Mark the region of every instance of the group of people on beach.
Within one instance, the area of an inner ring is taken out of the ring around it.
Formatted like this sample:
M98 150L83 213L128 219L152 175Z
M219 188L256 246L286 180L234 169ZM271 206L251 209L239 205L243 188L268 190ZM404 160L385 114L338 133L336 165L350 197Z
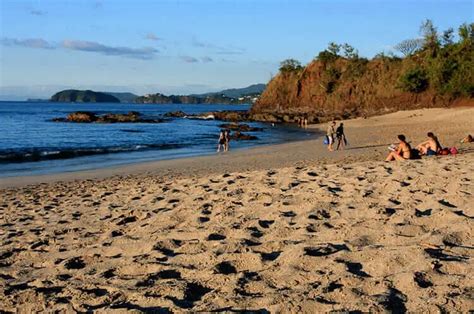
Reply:
M337 139L337 143L336 150L339 150L340 147L342 151L347 144L347 140L344 131L344 126L342 122L340 124L336 129L336 122L334 119L328 126L326 134L326 139L329 151L334 151L334 144Z
M309 116L305 115L301 117L299 117L296 119L298 123L298 126L302 128L307 128L308 124L308 117Z
M457 154L457 150L455 147L449 148L443 148L439 141L437 136L432 132L428 132L426 140L419 144L413 149L412 148L403 134L398 135L397 138L399 142L398 145L393 145L389 146L390 153L388 155L385 161L402 161L412 159L416 159L422 156L433 156L440 155ZM469 141L470 134L466 138L461 141L461 143Z
M230 130L226 129L222 129L224 130L221 130L219 135L218 142L217 150L218 154L222 150L223 152L227 152L229 150L230 134Z

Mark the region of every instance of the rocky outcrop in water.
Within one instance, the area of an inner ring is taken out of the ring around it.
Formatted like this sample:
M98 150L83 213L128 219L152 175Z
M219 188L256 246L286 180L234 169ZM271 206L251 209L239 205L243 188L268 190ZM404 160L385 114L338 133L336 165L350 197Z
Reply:
M97 115L92 112L75 112L71 113L65 118L55 118L51 121L58 122L62 122L85 123L160 123L164 121L163 119L157 119L143 118L139 112L132 111L125 114L107 113L103 115Z

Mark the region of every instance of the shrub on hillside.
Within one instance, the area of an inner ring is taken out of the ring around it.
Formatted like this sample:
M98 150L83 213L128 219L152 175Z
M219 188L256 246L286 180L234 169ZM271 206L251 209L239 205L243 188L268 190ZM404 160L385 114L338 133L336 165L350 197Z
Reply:
M403 74L401 76L399 80L400 86L401 89L408 92L419 93L424 91L428 88L429 82L426 71L420 67L416 67L408 70Z

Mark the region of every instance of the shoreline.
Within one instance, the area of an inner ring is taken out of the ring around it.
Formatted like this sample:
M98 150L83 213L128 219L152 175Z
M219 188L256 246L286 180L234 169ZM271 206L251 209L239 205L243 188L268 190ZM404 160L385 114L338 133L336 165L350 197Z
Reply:
M307 128L322 136L315 139L302 140L286 143L265 145L238 150L223 154L210 155L151 161L87 170L28 176L19 176L0 178L0 189L11 188L44 183L65 182L84 180L103 179L116 176L147 175L174 177L196 176L216 173L257 170L286 167L304 163L308 164L351 163L356 161L381 160L387 152L386 147L394 142L395 135L402 133L403 128L410 128L405 133L413 145L424 139L424 134L428 131L433 130L440 135L442 144L449 146L459 145L457 139L461 138L471 131L469 117L474 115L474 108L468 107L442 109L438 108L403 111L367 118L358 118L344 121L346 133L350 144L345 151L328 152L322 143L322 139L327 123L311 125ZM456 120L455 124L447 120ZM418 124L422 125L413 129ZM423 125L431 125L430 128Z

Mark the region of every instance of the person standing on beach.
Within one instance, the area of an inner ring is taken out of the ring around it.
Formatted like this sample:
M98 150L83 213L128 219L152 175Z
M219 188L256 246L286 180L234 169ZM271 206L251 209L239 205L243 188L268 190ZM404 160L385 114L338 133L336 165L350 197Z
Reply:
M337 145L336 150L340 150L339 149L340 146L343 151L347 143L346 138L344 132L344 127L342 121L338 127L337 126L336 133Z
M226 129L224 133L225 142L224 147L224 151L226 151L226 153L229 149L230 137L230 130L228 129Z
M334 150L333 148L335 131L336 121L333 120L328 126L327 131L328 145L328 149L329 151L333 151Z
M225 131L223 130L221 130L219 136L218 143L217 152L223 151L225 151L226 144L225 135Z

